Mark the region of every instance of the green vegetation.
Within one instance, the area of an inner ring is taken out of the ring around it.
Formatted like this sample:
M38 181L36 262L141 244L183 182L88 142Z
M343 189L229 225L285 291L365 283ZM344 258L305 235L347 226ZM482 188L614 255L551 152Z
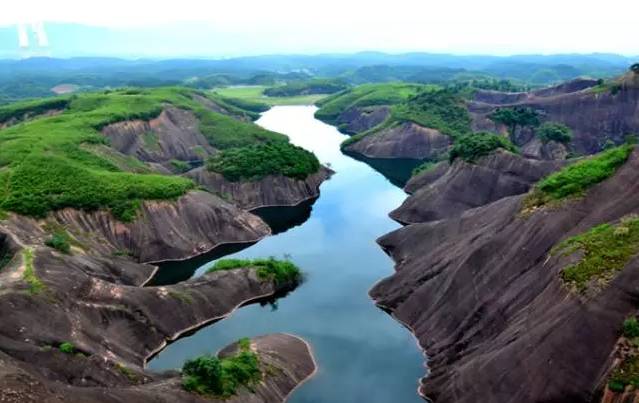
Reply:
M509 128L509 132L512 140L518 127L537 127L540 123L538 113L531 108L525 107L516 107L514 108L499 108L497 109L489 115L489 119L496 123L500 123L505 125Z
M434 169L437 164L436 162L430 161L426 161L418 166L414 169L413 170L411 176L415 176L417 175L428 171Z
M119 372L126 377L129 381L133 382L137 382L140 380L139 376L136 372L129 368L119 363L117 363L115 367L118 371Z
M445 134L455 138L460 137L471 132L470 124L471 119L463 99L451 90L443 89L434 89L430 88L422 91L416 95L411 97L407 101L393 107L392 112L392 118L397 121L411 121L425 127L436 129Z
M613 372L609 380L608 386L612 392L620 393L625 390L626 386L631 385L634 387L639 387L639 356L635 355L632 355L625 358L617 368Z
M564 269L561 275L564 282L578 291L583 292L593 285L604 285L613 278L617 271L622 270L629 260L639 252L639 217L633 215L625 217L616 225L604 224L597 226L584 233L568 239L559 244L551 253L556 254L569 255L576 252L583 252L583 257L579 262Z
M583 195L587 189L613 175L626 161L634 148L633 145L627 144L604 151L598 154L575 163L545 178L536 185L525 201L525 208L533 208L542 206L551 202L560 200L570 197Z
M76 348L75 345L69 342L64 342L60 344L59 349L62 352L66 354L73 354L76 352Z
M135 219L141 201L175 199L195 187L191 180L180 177L123 172L121 166L103 153L91 151L91 146L105 146L105 137L98 131L109 124L130 119L149 119L157 117L166 104L193 111L201 122L200 129L212 145L220 149L246 146L264 142L287 142L286 137L213 111L194 99L199 92L183 88L159 88L155 89L126 89L72 96L63 114L33 120L0 131L0 209L42 218L50 211L68 207L90 210L108 207L119 220L128 221Z
M479 158L487 155L500 148L514 153L518 153L517 149L507 138L488 132L480 132L463 136L456 141L449 154L449 161L452 163L457 157L467 162L474 162Z
M328 97L317 103L320 108L316 113L315 117L328 123L334 123L339 115L344 111L352 107L361 107L381 105L395 105L407 100L412 96L416 95L420 90L431 88L439 88L434 86L426 86L417 84L395 83L385 83L383 84L365 84L345 91L339 92Z
M295 264L287 260L278 260L272 257L267 259L256 259L252 260L246 259L226 259L218 260L207 272L209 273L224 270L231 270L241 268L257 268L257 274L261 279L274 281L278 284L294 283L298 283L302 281L302 272Z
M536 131L536 135L545 143L550 141L554 141L565 144L570 142L572 139L572 130L565 125L560 123L548 122L541 125Z
M23 250L22 254L24 267L23 279L27 282L29 289L28 287L29 294L36 295L44 291L46 287L42 281L38 278L35 272L33 250L29 248Z
M250 99L235 98L223 97L219 98L225 103L233 106L237 108L259 114L266 111L270 109L270 107L268 104ZM255 118L259 117L259 115L256 115Z
M630 69L633 73L638 74L639 74L639 63L634 63L636 64L631 65Z
M45 245L46 245L66 254L70 253L71 246L69 242L69 235L65 232L56 232L49 238L45 241Z
M261 380L262 374L259 365L259 357L251 348L249 339L243 339L238 342L238 352L234 355L222 358L208 355L189 360L183 365L183 374L182 385L185 390L203 395L210 395L225 398L235 395L241 386L250 388Z
M347 85L342 80L336 79L311 79L313 80L297 81L293 81L281 86L272 87L264 90L264 95L271 97L287 97L304 95L323 94L332 94L346 89Z
M265 86L237 86L235 87L230 87L215 89L215 93L225 100L234 99L233 102L239 105L237 99L240 102L249 102L268 106L283 105L313 105L327 96L323 94L304 95L287 97L268 97L263 92L268 88Z
M207 163L208 170L220 173L230 181L247 180L258 180L268 175L275 175L279 174L298 179L304 179L309 175L319 170L320 164L314 154L300 147L287 143L274 143L270 144L261 144L227 150L212 156Z
M13 258L13 254L7 249L0 249L0 271L11 262Z
M0 107L0 124L13 120L20 121L54 110L61 110L66 108L70 101L70 97L60 97L41 100L29 101L24 101Z
M629 339L631 339L639 337L639 322L635 316L626 319L623 324L623 336Z
M178 160L172 159L170 162L175 172L182 173L186 172L191 169L191 167L189 163L185 161Z

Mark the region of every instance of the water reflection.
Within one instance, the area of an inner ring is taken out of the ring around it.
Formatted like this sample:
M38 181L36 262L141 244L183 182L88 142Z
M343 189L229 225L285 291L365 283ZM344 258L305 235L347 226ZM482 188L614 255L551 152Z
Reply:
M315 152L323 163L330 163L336 174L322 185L320 197L312 207L308 220L300 225L270 237L231 256L235 258L280 257L287 255L306 272L307 280L287 297L277 301L277 310L269 306L251 305L238 310L229 318L200 330L189 337L176 341L149 363L149 368L155 370L179 368L185 360L201 354L213 352L242 337L250 337L276 332L293 333L306 339L313 347L320 368L316 376L296 390L289 401L294 403L327 402L411 403L421 401L416 392L418 378L424 373L423 358L409 332L372 303L367 293L374 283L393 272L393 263L375 243L376 238L400 226L386 215L405 199L405 193L367 165L342 154L338 146L346 137L335 129L313 118L314 107L287 106L273 108L257 122L266 128L288 134L292 142ZM213 261L198 269L195 275L202 275Z

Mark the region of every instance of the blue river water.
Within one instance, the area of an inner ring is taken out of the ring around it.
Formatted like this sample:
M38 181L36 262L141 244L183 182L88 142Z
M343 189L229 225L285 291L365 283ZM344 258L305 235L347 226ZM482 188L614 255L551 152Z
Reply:
M306 281L294 291L272 304L255 304L243 307L228 318L204 328L174 342L149 362L148 369L157 371L180 368L186 359L213 352L238 339L276 332L291 333L302 337L311 344L319 367L316 375L294 392L289 401L293 403L330 402L406 403L423 401L416 393L418 378L424 374L423 356L409 331L376 306L367 294L374 283L393 273L393 263L375 242L376 238L399 227L387 214L405 199L405 193L368 165L341 153L339 145L346 137L335 128L314 119L314 106L278 106L264 113L257 123L268 129L287 134L293 143L312 151L337 173L322 185L320 196L312 206L308 203L304 206L303 219L292 222L293 227L242 250L225 250L226 257L288 257L305 271ZM183 276L189 277L194 271L186 263L177 263L170 270L180 277L180 264L184 265ZM200 262L194 276L202 275L215 260ZM209 259L219 258L222 252ZM277 215L277 210L267 212Z

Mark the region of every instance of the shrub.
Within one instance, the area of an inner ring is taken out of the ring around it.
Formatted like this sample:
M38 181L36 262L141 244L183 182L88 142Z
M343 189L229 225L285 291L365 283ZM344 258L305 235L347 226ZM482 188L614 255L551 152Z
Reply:
M223 259L216 262L213 267L208 270L208 273L223 270L231 270L239 268L257 268L257 274L262 279L274 281L278 284L294 283L298 283L302 281L302 272L295 264L287 260L278 260L271 257L267 259Z
M518 152L517 148L507 139L502 136L487 132L479 132L461 137L453 146L449 155L449 159L451 163L458 157L468 162L474 162L481 157L487 155L500 148L514 153Z
M249 180L258 180L269 175L282 175L298 179L304 179L309 175L319 170L320 164L314 154L302 148L288 143L269 143L231 149L223 151L211 157L207 163L207 169L221 174L230 181Z
M636 64L631 65L630 70L636 74L639 74L639 63L634 63Z
M187 172L190 168L189 162L173 159L170 162L172 166L175 170L176 172L181 173Z
M62 352L66 354L73 354L76 352L76 348L72 343L68 342L63 342L61 345L60 343L59 350Z
M572 139L572 130L565 125L560 123L551 122L547 122L540 126L536 131L536 135L545 143L550 141L554 141L565 144L570 142Z
M221 358L208 355L189 360L184 364L182 386L188 391L204 395L213 395L224 398L235 395L240 386L249 386L260 381L262 375L259 366L259 360L257 354L250 350L250 343L247 339L243 339L237 343L239 351L233 356Z
M624 337L632 339L633 338L639 337L639 322L635 316L628 318L624 321L623 326L623 333Z
M515 135L517 127L537 127L540 123L538 114L534 109L527 107L516 107L512 108L498 108L488 116L492 121L506 125L508 127L511 138Z
M50 238L45 241L45 245L53 248L63 253L68 254L70 251L70 245L67 234L62 232L57 232L50 237Z

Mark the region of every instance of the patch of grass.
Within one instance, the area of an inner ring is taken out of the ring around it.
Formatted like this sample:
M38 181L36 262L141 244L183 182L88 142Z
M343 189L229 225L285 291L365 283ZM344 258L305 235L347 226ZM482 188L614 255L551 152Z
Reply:
M432 161L426 161L414 169L413 170L411 176L415 176L432 169L437 165L437 163Z
M129 368L119 363L117 363L115 367L118 371L119 372L126 377L129 381L133 382L137 382L139 381L139 377L137 373Z
M634 149L633 145L627 144L604 151L596 155L579 161L545 178L536 185L524 201L524 207L528 209L540 207L549 203L570 197L581 196L592 186L612 176L627 160Z
M173 291L169 291L168 295L184 303L189 304L193 303L194 301L191 295L190 295L186 292L177 291L171 290Z
M317 94L283 97L270 97L265 95L266 86L232 86L230 87L215 89L215 93L224 99L237 105L241 105L241 102L249 102L257 104L266 105L269 107L277 105L313 105L322 99L326 97L326 94Z
M182 385L185 390L203 395L210 395L225 398L235 395L240 387L250 388L261 380L262 374L259 365L259 357L255 352L251 351L249 339L243 339L238 342L239 351L234 355L222 358L209 355L202 356L186 362L183 367Z
M76 349L75 345L70 342L64 342L60 344L59 349L62 352L66 354L72 354L76 353Z
M605 224L599 225L584 233L565 240L552 250L552 254L569 255L576 252L580 252L584 255L579 262L568 267L562 271L561 276L564 282L579 292L584 292L592 285L603 286L609 282L617 272L623 269L630 259L639 252L639 217L633 215L625 217L617 224Z
M338 79L311 79L313 80L292 81L284 85L268 88L264 90L264 95L271 97L286 97L317 94L332 94L344 90L348 88L347 84Z
M45 241L45 245L46 245L59 251L69 255L71 246L69 242L69 235L65 232L56 232L49 238Z
M221 174L230 181L249 180L257 180L269 175L282 175L298 179L304 179L309 175L316 172L320 169L320 164L314 154L300 147L287 143L270 143L238 148L223 151L211 157L207 162L207 169Z
M47 288L42 281L38 278L35 272L33 250L29 248L27 248L22 251L23 262L25 266L23 278L26 282L28 286L28 290L30 294L35 295L39 294Z
M428 88L439 88L437 87L417 84L397 83L384 83L380 84L364 84L348 90L339 92L326 98L317 104L321 107L316 111L315 118L334 125L339 115L346 110L352 107L361 107L381 105L397 105L407 100L421 91Z
M302 281L302 272L295 264L287 260L278 260L271 257L266 259L223 259L216 262L213 267L208 270L207 273L224 270L231 270L241 268L256 268L258 277L265 280L275 281L277 284L294 283L298 283Z
M455 159L459 158L467 162L473 163L479 158L490 154L500 148L514 153L518 153L517 149L509 140L502 136L487 132L480 132L463 136L456 141L449 153L449 161L452 163Z
M157 135L154 131L146 131L142 136L143 143L145 148L150 151L159 151L161 148L159 143L159 139Z

